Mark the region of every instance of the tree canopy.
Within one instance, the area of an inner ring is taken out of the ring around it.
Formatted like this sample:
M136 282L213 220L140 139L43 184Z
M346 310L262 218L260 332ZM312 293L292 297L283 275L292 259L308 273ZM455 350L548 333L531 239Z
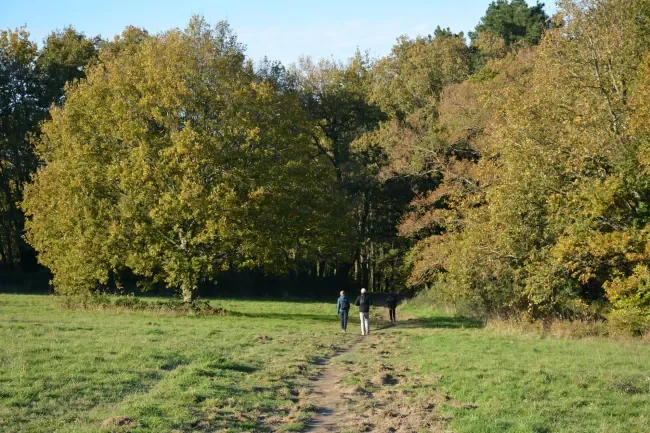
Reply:
M647 3L635 0L611 0L604 2L562 2L555 28L548 30L537 48L500 52L464 82L447 85L437 102L438 114L434 125L422 137L397 140L392 157L393 167L419 174L440 173L442 185L417 197L402 224L402 233L419 239L411 253L412 272L410 278L411 284L435 284L439 297L469 303L471 310L504 315L523 313L533 318L556 316L582 319L606 313L612 322L641 333L650 323L647 295L647 174L644 167L646 139L644 129L646 111L641 109L647 70L644 66L650 52ZM611 301L610 307L598 309L598 301ZM412 163L418 149L422 156Z
M34 257L30 248L22 239L24 216L17 204L21 201L23 187L40 162L34 152L34 143L38 138L41 122L48 119L50 104L63 102L64 88L67 82L85 77L85 67L97 56L95 42L70 28L49 35L43 48L39 49L29 38L29 34L23 27L14 31L6 30L0 32L0 258L0 268L12 268L19 264L26 268L30 267Z
M225 23L212 28L199 18L192 20L185 31L172 31L142 41L132 52L126 51L100 58L100 64L89 69L87 80L69 90L64 107L52 109L52 121L46 124L39 154L45 163L27 189L23 207L29 217L28 238L40 253L40 260L52 270L59 292L91 291L128 267L134 273L162 280L181 291L187 302L195 299L197 283L233 263L242 266L283 267L289 256L318 245L325 227L330 237L339 230L329 224L337 202L336 191L331 191L334 170L308 151L309 130L295 97L277 92L272 83L258 79L245 59L241 45Z
M544 31L548 25L549 17L544 11L544 3L538 3L530 7L525 0L496 0L491 3L481 21L469 35L472 41L478 39L480 33L484 32L503 39L507 45L522 43L528 46L538 45Z

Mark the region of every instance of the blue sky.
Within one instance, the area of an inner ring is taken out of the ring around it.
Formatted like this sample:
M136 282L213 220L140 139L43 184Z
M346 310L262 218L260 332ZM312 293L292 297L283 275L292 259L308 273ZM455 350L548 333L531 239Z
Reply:
M105 38L110 38L119 33L128 25L143 27L154 33L177 27L183 28L193 14L202 14L209 22L227 19L247 48L248 57L259 61L264 55L287 64L295 61L302 55L343 59L350 57L358 47L378 57L387 54L399 35L413 36L430 34L437 25L450 28L455 32L472 30L492 0L414 0L410 1L364 0L323 0L316 2L289 0L280 1L248 0L233 1L209 0L112 0L104 1L74 0L0 0L0 28L5 29L26 25L34 41L40 43L49 32L70 25L90 36L100 35Z

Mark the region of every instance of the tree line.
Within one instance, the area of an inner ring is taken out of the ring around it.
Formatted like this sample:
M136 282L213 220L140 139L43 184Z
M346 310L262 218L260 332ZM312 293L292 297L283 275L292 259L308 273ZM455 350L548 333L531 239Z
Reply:
M482 314L523 315L533 318L607 318L639 333L650 324L650 276L647 241L649 200L646 97L650 87L650 8L644 0L562 0L554 17L547 16L541 4L529 5L523 0L493 1L469 38L439 26L429 37L400 37L388 56L376 59L360 52L347 61L302 59L290 66L266 60L253 63L227 22L211 26L197 16L185 28L154 35L130 26L112 41L88 38L71 29L53 33L39 51L23 29L0 35L1 70L0 177L3 189L0 258L5 268L25 263L38 252L38 260L52 271L58 292L75 293L119 287L125 279L136 279L141 285L162 284L179 290L188 301L194 299L201 285L227 273L255 270L271 275L303 276L382 291L394 287L427 290L437 298Z

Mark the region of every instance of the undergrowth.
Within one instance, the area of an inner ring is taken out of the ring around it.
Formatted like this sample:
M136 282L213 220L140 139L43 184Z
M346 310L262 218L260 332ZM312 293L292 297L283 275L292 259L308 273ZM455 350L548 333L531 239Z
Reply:
M471 317L484 322L487 328L510 335L532 333L544 336L553 336L565 338L585 338L596 337L620 339L625 338L639 338L646 341L650 341L650 311L638 317L617 312L613 315L606 303L578 303L571 311L557 317L543 317L535 318L525 314L515 314L503 315L477 310L470 302L462 300L449 301L439 286L435 286L418 294L415 298L404 304L405 310L440 311L460 317Z
M117 310L148 311L173 314L208 315L224 315L232 313L218 306L214 306L205 300L196 300L190 303L186 303L180 299L150 300L136 297L132 295L117 295L95 294L88 296L58 296L57 299L59 307L66 309L95 310Z

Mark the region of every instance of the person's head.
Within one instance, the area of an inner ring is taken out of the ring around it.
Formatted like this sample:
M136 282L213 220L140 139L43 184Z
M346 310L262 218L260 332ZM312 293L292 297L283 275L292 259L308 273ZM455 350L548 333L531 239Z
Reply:
M366 289L364 288L362 288L361 291L362 294L365 294L366 293Z
M342 291L341 289L340 294L342 297L345 293L345 291L343 290Z

